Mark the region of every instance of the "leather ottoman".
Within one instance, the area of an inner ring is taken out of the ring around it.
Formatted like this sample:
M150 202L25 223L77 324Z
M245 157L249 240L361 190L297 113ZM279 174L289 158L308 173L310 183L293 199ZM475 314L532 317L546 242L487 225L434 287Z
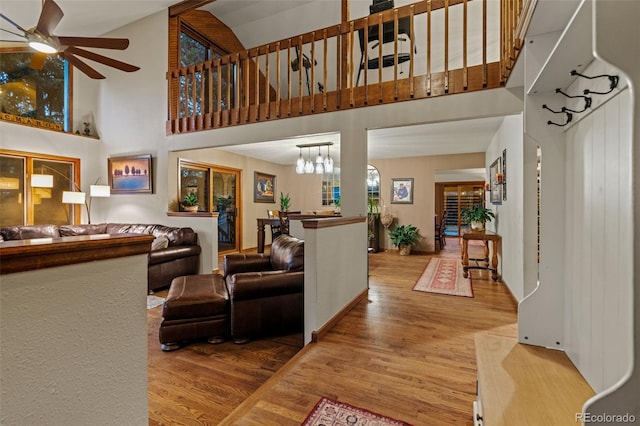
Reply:
M159 338L162 350L169 351L181 348L186 342L206 338L208 342L213 344L222 343L229 334L229 301L228 294L223 277L217 274L209 274L207 275L193 275L177 277L172 280L168 294L163 306L162 314L163 318L159 331Z

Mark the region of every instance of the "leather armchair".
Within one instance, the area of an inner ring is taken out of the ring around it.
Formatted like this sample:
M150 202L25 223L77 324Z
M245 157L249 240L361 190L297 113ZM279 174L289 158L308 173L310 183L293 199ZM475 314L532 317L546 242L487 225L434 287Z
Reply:
M288 235L282 234L272 242L270 254L233 254L224 256L223 274L229 295L231 310L231 334L235 343L244 343L256 337L266 335L278 335L303 331L304 285L304 241Z

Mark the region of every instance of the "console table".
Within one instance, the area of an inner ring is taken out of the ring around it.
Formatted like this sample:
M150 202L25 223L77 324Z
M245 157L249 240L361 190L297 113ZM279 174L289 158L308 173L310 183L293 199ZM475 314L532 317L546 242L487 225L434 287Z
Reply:
M257 218L257 253L264 253L265 243L265 224L270 226L275 225L280 225L280 218Z
M497 271L498 261L497 252L501 242L501 236L495 233L486 230L484 231L467 231L462 234L462 254L463 276L468 279L469 274L468 269L481 269L490 270L492 273L492 278L495 282L500 278ZM484 243L484 258L469 258L468 253L468 242L472 240L483 241ZM474 266L469 266L469 260L476 261L483 261L485 266L478 265ZM489 266L489 242L491 242L493 246L491 262L491 266Z

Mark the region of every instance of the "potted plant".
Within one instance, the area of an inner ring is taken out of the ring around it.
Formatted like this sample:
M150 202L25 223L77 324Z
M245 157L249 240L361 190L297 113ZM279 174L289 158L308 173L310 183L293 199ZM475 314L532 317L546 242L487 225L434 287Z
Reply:
M418 241L422 238L417 227L410 225L397 225L393 230L388 232L390 239L394 246L398 247L400 255L409 255L412 247L416 245Z
M184 211L192 212L196 212L198 211L198 207L199 201L197 195L193 192L188 192L183 199L182 204Z
M280 211L288 211L290 204L291 200L288 192L285 196L281 191L280 196Z
M464 221L470 225L472 230L480 231L485 229L485 223L490 221L496 217L493 211L480 205L476 205L471 208L467 209L463 209L461 212L461 216Z

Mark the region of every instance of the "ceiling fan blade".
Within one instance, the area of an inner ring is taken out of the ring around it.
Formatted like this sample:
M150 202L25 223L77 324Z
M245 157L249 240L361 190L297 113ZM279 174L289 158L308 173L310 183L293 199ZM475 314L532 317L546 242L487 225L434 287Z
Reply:
M61 45L66 46L78 46L96 48L124 50L129 46L129 39L119 38L86 37L78 37L58 36Z
M103 79L106 77L82 61L66 51L62 53L62 54L65 59L75 67L79 70L84 73L91 78L96 79Z
M29 65L30 68L37 70L42 70L43 67L48 55L45 53L39 52L35 52Z
M67 53L82 56L93 61L98 62L111 67L127 72L133 72L139 70L140 68L136 66L122 62L117 60L82 49L77 48L70 46L64 51Z
M1 17L5 20L11 24L16 28L24 32L26 32L27 31L9 18L3 14L0 14L0 18Z
M42 9L36 28L37 32L47 37L52 35L53 31L60 21L64 15L64 14L60 7L52 0L45 0Z

